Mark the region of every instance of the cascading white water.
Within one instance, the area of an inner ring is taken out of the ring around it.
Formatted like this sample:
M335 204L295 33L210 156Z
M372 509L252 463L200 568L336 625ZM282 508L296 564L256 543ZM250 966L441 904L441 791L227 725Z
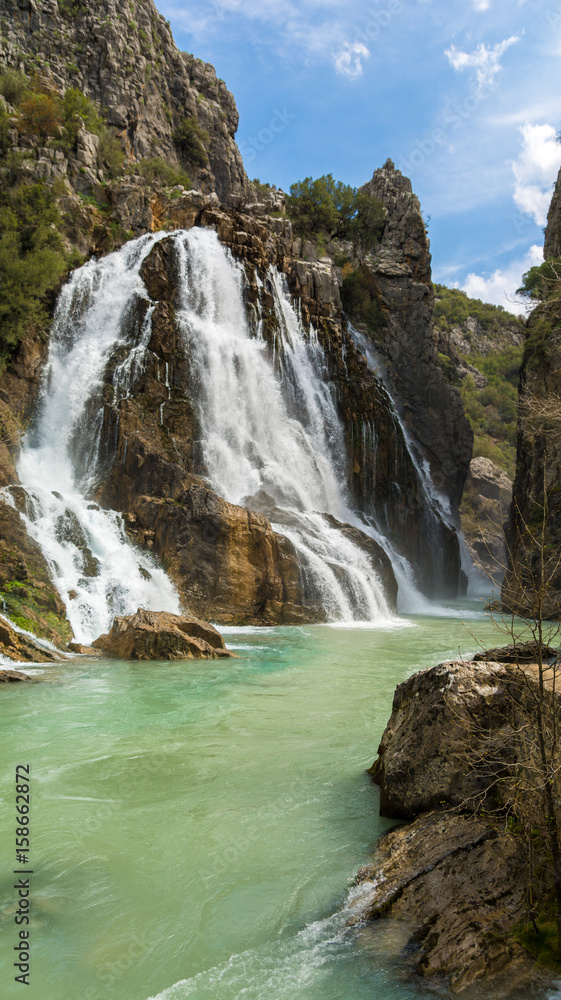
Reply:
M211 230L196 229L175 238L181 281L180 307L177 314L196 376L204 462L212 487L227 500L267 512L275 528L291 540L298 552L303 570L320 595L329 619L385 620L390 616L382 585L364 552L321 516L327 513L342 521L357 524L344 496L344 439L331 388L322 376L326 360L312 328L307 337L276 271L270 270L269 279L275 302L279 350L275 359L259 328L254 336L249 324L243 298L243 269L230 256Z
M92 416L86 405L100 385L107 359L117 344L127 342L131 304L138 296L150 303L138 271L143 259L162 234L139 238L98 262L93 260L75 272L61 292L54 319L39 415L34 431L26 436L17 471L28 496L24 517L30 535L38 541L50 565L54 582L63 599L77 641L88 642L110 627L114 615L131 613L141 606L153 610L180 611L178 595L163 570L128 542L120 516L85 499L96 464L101 414ZM114 388L117 399L125 395L136 366L142 363L145 342L150 330L150 307L136 346L115 373Z

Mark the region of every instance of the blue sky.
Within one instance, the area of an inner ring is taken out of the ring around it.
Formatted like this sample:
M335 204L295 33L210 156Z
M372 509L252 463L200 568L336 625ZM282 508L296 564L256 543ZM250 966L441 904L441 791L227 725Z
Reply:
M510 301L525 269L539 260L551 190L561 163L561 146L554 140L561 123L561 1L557 0L344 0L197 0L155 0L159 9L169 20L178 46L213 64L234 94L241 117L237 138L248 174L288 190L293 181L329 173L352 186L364 183L389 156L411 179L430 229L434 280L465 289L470 294L520 313L521 304Z

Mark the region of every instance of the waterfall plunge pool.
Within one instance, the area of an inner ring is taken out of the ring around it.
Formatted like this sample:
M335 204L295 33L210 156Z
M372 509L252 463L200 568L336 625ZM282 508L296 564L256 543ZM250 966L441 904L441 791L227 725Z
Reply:
M32 1000L297 1000L417 1000L449 993L409 977L399 955L404 940L398 926L381 923L349 930L341 913L350 876L367 860L378 836L392 824L378 817L378 793L367 774L389 715L395 685L416 670L477 648L462 619L485 646L497 643L497 636L482 613L464 604L465 612L449 608L447 617L401 619L389 628L332 628L225 629L226 640L240 658L230 662L144 663L83 659L41 668L42 684L3 686L1 709L3 827L2 848L3 998L20 997L22 987L12 979L15 931L13 776L16 763L32 766L32 978L25 995ZM463 996L468 1000L496 1000L507 995L482 984ZM535 999L556 996L545 985Z

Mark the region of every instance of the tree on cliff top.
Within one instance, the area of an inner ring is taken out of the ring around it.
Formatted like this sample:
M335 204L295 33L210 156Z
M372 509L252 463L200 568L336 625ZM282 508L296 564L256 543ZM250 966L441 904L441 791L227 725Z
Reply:
M287 203L287 209L297 234L305 238L319 237L326 240L337 238L349 240L366 252L373 250L381 234L385 217L385 208L379 200L335 179L329 174L314 180L310 177L291 185Z

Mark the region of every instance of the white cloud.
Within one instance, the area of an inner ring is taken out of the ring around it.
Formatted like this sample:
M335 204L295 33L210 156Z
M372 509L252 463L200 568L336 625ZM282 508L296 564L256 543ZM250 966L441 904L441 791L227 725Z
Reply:
M337 73L352 79L362 75L363 70L362 60L370 58L370 52L366 46L362 43L353 43L345 42L337 51L333 53L332 59Z
M523 260L514 261L503 270L499 269L492 273L485 273L481 275L469 273L463 284L455 283L471 297L480 299L485 302L503 306L505 310L518 315L528 311L528 306L521 302L516 300L516 290L520 286L523 274L533 266L543 262L543 251L541 247L533 244L526 254Z
M489 9L490 4L490 0L474 0L475 9L479 11L484 11Z
M457 50L454 45L444 51L454 71L461 72L466 69L471 69L475 71L476 87L476 92L480 94L493 87L495 78L502 67L500 61L501 57L507 49L519 41L520 35L514 35L489 48L483 43L479 44L473 52L468 53Z
M544 226L547 220L547 214L551 198L551 190L561 164L561 145L557 142L555 129L549 124L537 125L527 124L518 128L523 138L523 148L517 160L511 163L515 179L514 200L518 208L524 213L532 216L537 225Z

